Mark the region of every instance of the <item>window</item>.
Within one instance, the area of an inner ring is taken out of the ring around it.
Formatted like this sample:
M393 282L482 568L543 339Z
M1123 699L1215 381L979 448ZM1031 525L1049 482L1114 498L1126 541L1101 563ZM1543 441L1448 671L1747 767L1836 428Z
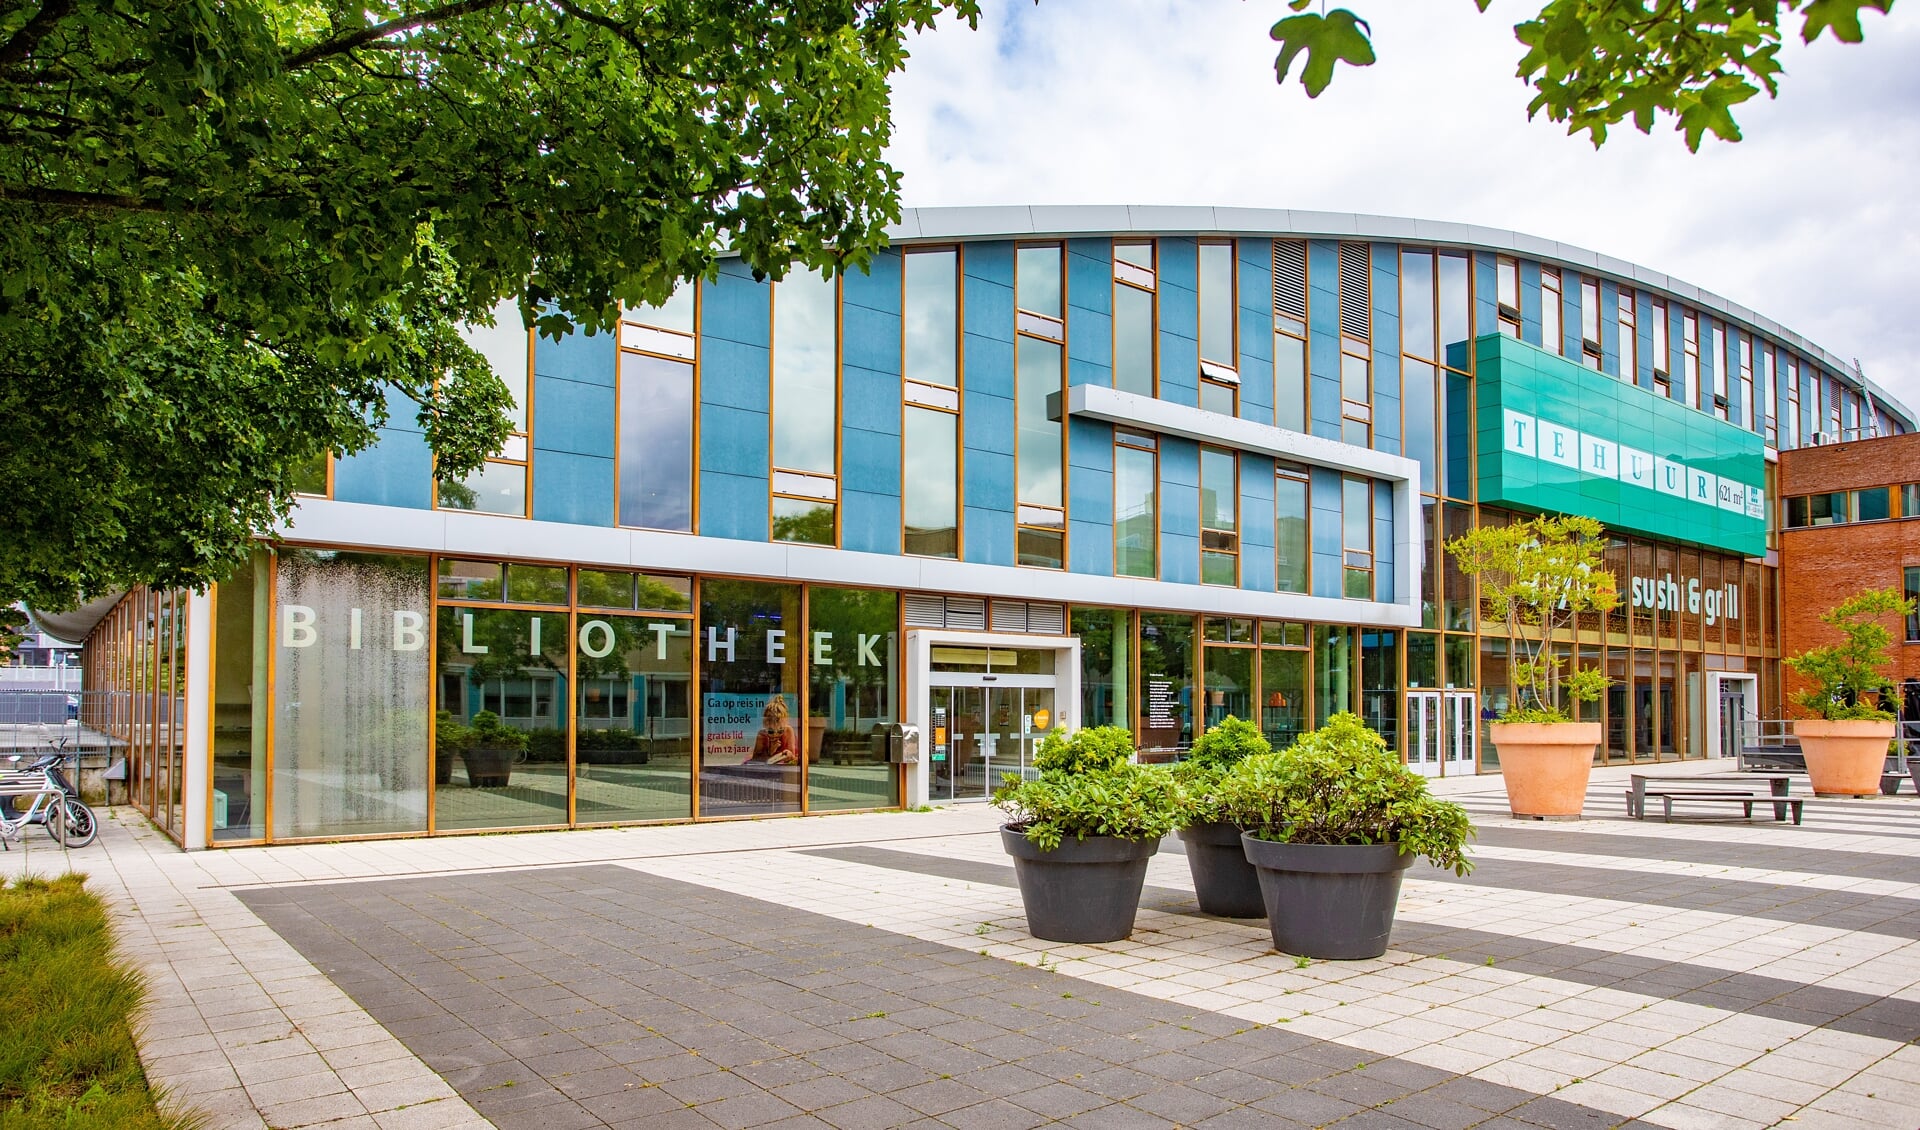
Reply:
M1234 586L1238 584L1237 479L1237 457L1234 452L1202 447L1200 453L1201 583Z
M1301 241L1276 240L1273 249L1275 335L1274 342L1274 389L1275 425L1281 428L1304 432L1308 427L1307 306L1307 264L1306 245Z
M1564 336L1562 326L1562 310L1563 306L1561 276L1557 269L1543 268L1541 273L1542 331L1542 346L1548 351L1558 355L1564 355Z
M1158 536L1157 498L1157 441L1154 436L1125 429L1115 429L1115 464L1114 497L1115 575L1148 578L1157 577L1156 552Z
M621 323L617 405L618 469L616 524L691 533L696 390L695 286L682 285L661 307L643 306L624 309Z
M1707 361L1712 370L1713 393L1712 410L1716 418L1729 421L1728 374L1729 365L1724 327L1719 323L1715 322L1710 324Z
M1343 594L1348 599L1372 600L1374 595L1373 556L1372 488L1369 479L1346 477L1342 485Z
M438 479L436 486L436 505L442 509L463 510L524 517L528 514L529 386L533 345L532 331L523 324L516 301L502 301L493 311L493 325L463 325L461 332L468 345L481 354L508 389L512 400L507 412L513 430L500 451L464 480Z
M1617 300L1616 347L1620 378L1630 384L1637 383L1639 356L1635 299L1633 294L1622 291Z
M1498 299L1499 333L1517 339L1521 336L1521 323L1519 289L1519 273L1517 260L1503 256L1496 259L1496 268Z
M1603 367L1601 337L1601 294L1598 279L1582 279L1580 298L1582 326L1582 365L1599 372Z
M1202 242L1198 248L1198 280L1200 380L1200 406L1204 409L1230 415L1237 413L1239 382L1237 340L1235 329L1237 305L1235 282L1235 245L1230 242Z
M915 555L956 559L959 547L960 478L958 252L952 248L912 249L903 256L903 420L902 507L904 552Z
M1767 446L1778 447L1777 413L1777 384L1780 373L1777 351L1770 346L1762 346L1761 358L1760 387L1761 404L1760 415L1764 440Z
M1056 243L1016 248L1016 323L1015 384L1017 496L1016 523L1016 556L1019 564L1062 569L1065 547L1064 476L1064 430L1059 420L1048 417L1048 396L1064 392L1064 317L1062 245Z
M1664 396L1671 396L1670 367L1670 341L1668 321L1669 313L1667 304L1661 300L1655 300L1651 306L1652 332L1652 366L1655 391Z
M331 497L332 458L330 453L324 452L296 468L294 473L293 490L297 494L325 497Z
M1146 396L1157 396L1157 335L1156 331L1157 281L1155 246L1152 242L1134 243L1115 242L1113 246L1113 381L1116 389Z
M1276 506L1275 542L1277 570L1277 591L1310 593L1310 541L1309 472L1304 466L1281 461L1277 465L1275 490Z
M1343 428L1342 437L1345 442L1362 446L1370 446L1372 426L1371 386L1371 309L1369 253L1367 244L1342 243L1338 245L1338 306L1341 350L1340 371Z
M1900 486L1900 517L1920 517L1920 483L1913 483Z
M1690 407L1698 408L1702 406L1700 400L1700 344L1698 315L1688 310L1682 316L1683 344L1683 388L1684 402Z
M1904 568L1904 596L1907 601L1920 602L1920 567L1908 566ZM1920 603L1916 603L1916 611L1909 613L1905 618L1905 641L1910 642L1920 642Z
M795 272L773 286L772 466L772 540L837 545L838 447L837 282L809 272Z
M1786 498L1786 528L1794 528L1840 524L1847 521L1848 499L1846 491Z
M1891 490L1888 486L1852 491L1851 520L1862 522L1888 520L1891 516Z
M1755 396L1753 342L1751 337L1743 334L1738 341L1738 377L1740 397L1739 424L1749 431L1759 431L1761 424L1760 406Z

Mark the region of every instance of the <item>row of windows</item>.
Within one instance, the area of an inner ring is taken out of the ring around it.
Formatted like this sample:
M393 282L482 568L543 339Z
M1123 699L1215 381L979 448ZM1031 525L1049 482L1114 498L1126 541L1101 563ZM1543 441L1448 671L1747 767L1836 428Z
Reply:
M1896 487L1883 486L1851 491L1826 492L1787 497L1783 502L1784 524L1788 529L1886 520L1896 518L1920 517L1920 482Z

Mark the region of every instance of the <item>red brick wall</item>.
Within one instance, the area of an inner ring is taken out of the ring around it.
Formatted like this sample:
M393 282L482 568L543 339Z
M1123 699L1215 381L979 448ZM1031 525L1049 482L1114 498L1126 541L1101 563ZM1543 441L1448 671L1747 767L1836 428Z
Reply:
M1837 634L1819 622L1818 615L1848 596L1868 588L1902 587L1904 567L1920 565L1920 515L1887 521L1779 531L1781 598L1780 618L1782 655L1793 655L1808 648L1838 641ZM1781 497L1920 481L1920 433L1781 452L1777 487ZM1895 678L1920 680L1920 643L1904 644L1905 623L1889 616L1886 626L1895 634ZM1789 670L1784 675L1788 695L1804 688L1805 682Z

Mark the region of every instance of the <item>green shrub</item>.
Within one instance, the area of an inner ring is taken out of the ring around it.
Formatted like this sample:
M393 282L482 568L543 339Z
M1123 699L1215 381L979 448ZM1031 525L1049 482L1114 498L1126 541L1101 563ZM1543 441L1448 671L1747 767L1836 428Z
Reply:
M1222 821L1217 792L1220 781L1231 768L1248 757L1272 753L1271 745L1255 724L1230 715L1204 733L1194 744L1188 756L1173 768L1182 793L1180 825L1185 827Z
M1898 684L1885 673L1892 661L1888 650L1894 638L1881 618L1910 615L1916 603L1903 597L1899 591L1891 588L1858 593L1818 617L1844 637L1840 644L1814 648L1783 660L1787 666L1811 682L1811 687L1792 696L1793 703L1817 717L1831 721L1858 720L1892 721L1903 700Z
M1130 732L1116 725L1081 729L1070 734L1063 730L1055 730L1043 739L1036 754L1034 765L1040 773L1061 772L1071 774L1106 771L1131 762L1134 748Z
M1290 843L1332 845L1396 844L1401 854L1414 854L1463 876L1473 869L1463 850L1474 830L1464 808L1429 795L1425 779L1405 767L1386 751L1384 740L1353 713L1340 713L1300 739L1285 752L1251 756L1227 771L1217 788L1219 814L1257 838Z
M480 711L473 715L468 729L471 735L470 748L507 749L524 752L529 746L529 736L525 731L506 725L493 711Z
M445 758L457 754L472 744L472 732L470 728L458 722L449 711L442 709L436 712L435 735L435 749L438 756Z
M1010 773L994 795L994 804L1009 815L1009 828L1021 832L1041 851L1053 851L1068 835L1080 841L1089 836L1108 836L1137 841L1161 839L1178 825L1180 788L1166 767L1137 765L1124 762L1109 768L1077 772L1051 771L1025 781Z

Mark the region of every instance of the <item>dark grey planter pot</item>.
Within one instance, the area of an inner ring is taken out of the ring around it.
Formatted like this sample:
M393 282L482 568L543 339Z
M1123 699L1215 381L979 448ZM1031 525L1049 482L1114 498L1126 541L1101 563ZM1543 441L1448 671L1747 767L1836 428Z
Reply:
M1258 918L1266 913L1257 872L1245 855L1238 826L1220 822L1208 822L1179 830L1195 886L1197 902L1202 913L1234 918Z
M1415 856L1400 855L1395 845L1315 845L1276 843L1242 835L1245 855L1256 869L1275 948L1282 953L1331 960L1369 959L1381 956L1388 946L1404 872Z
M1020 832L1001 827L1002 847L1012 856L1031 935L1039 939L1067 943L1100 943L1122 940L1132 932L1149 859L1159 848L1158 840L1132 841L1109 837L1067 838L1052 852L1041 852Z
M1920 792L1920 756L1913 756L1908 758L1907 763L1908 771L1915 785L1916 792Z

